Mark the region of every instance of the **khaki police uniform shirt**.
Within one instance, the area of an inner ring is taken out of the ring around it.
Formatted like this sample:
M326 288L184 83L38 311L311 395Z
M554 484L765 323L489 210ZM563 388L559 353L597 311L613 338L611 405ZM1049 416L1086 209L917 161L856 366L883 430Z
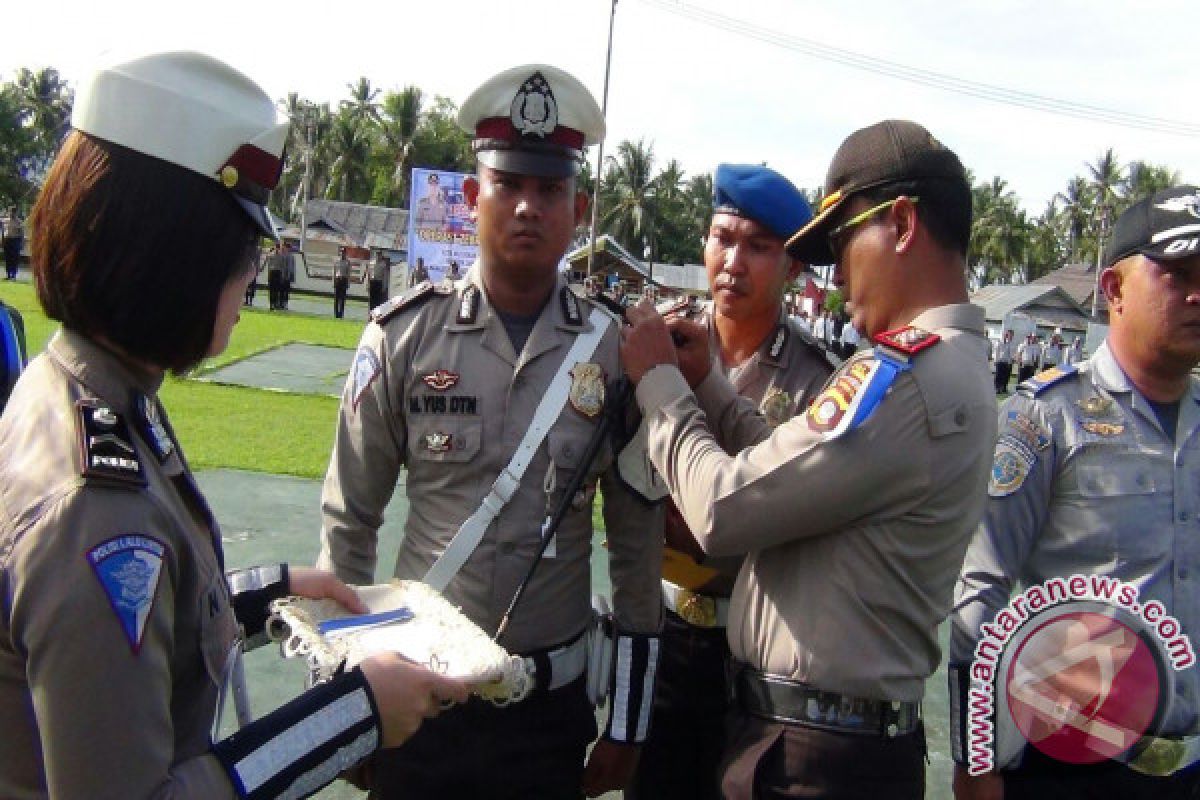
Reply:
M135 371L89 339L61 331L25 372L0 422L0 613L0 798L233 798L233 787L209 748L218 688L237 631L228 589L214 549L208 512L197 491L190 507L174 484L187 478L187 467L177 447L161 462L148 435L139 428L133 398L138 392L153 399L161 380ZM131 445L144 473L146 486L84 477L78 400L92 400L126 420ZM137 582L123 583L126 592L107 593L88 556L102 543L125 534L152 538L163 546L161 567L149 604L138 604ZM127 633L113 607L122 603L137 605L146 616L139 640Z
M703 320L709 331L710 350L713 354L713 368L730 380L735 391L757 407L773 428L806 409L825 383L838 362L793 317L789 317L781 307L778 323L755 353L739 366L731 367L724 364L720 353L718 335L711 310L707 311ZM705 558L702 567L684 553L668 548L664 555L663 577L678 585L692 589L704 588L707 593L728 596L731 582L741 563L741 557ZM668 512L668 525L683 523L674 510ZM720 573L714 576L710 570Z
M1200 629L1200 475L1200 381L1193 377L1180 403L1175 440L1165 433L1151 405L1134 387L1105 343L1071 375L1034 394L1023 388L1002 405L986 513L968 551L956 591L950 658L951 664L970 664L983 625L1007 604L1017 583L1026 588L1075 574L1112 576L1137 588L1139 606L1158 600L1195 644ZM1175 693L1161 736L1200 733L1200 671L1193 667L1174 672Z
M565 311L561 276L520 354L514 352L507 331L485 293L476 267L458 289L444 283L430 296L365 329L342 400L332 457L322 495L322 552L318 562L354 585L375 582L377 531L403 465L409 510L394 576L420 580L469 515L475 512L518 446L545 391L574 340L592 322L574 323ZM661 503L648 505L616 479L611 448L606 443L557 533L553 552L540 564L501 642L510 652L528 652L561 644L579 634L590 618L592 495L598 477L603 495L614 610L619 628L630 633L656 633L661 627ZM493 633L538 550L541 526L558 501L587 444L598 418L587 416L566 403L531 461L517 490L443 594L488 633ZM607 382L620 375L617 320L613 319L590 361L599 365ZM570 300L595 319L608 312L570 293Z
M658 367L644 377L636 393L650 425L650 456L702 546L713 555L747 553L733 593L728 634L733 656L758 670L804 682L823 690L876 699L917 701L940 659L936 628L949 611L953 587L970 536L982 513L995 429L995 407L982 309L969 303L929 309L911 323L942 338L912 358L911 370L899 374L872 414L857 427L829 440L810 426L810 414L798 416L773 429L718 376L709 376L693 396L677 369ZM847 361L828 384L831 388L855 364L874 355L866 349Z

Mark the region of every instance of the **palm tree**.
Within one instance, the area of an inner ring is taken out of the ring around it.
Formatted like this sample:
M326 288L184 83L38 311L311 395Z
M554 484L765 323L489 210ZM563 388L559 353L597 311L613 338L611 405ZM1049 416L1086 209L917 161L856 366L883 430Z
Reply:
M375 124L380 122L379 104L375 101L381 91L372 87L368 77L362 76L354 84L345 84L350 91L350 99L340 101L339 106L339 112L347 112L350 119L357 125Z
M627 248L635 252L641 252L641 242L648 234L649 220L654 213L655 187L653 177L654 160L653 145L640 140L636 143L626 140L618 144L615 155L609 156L601 184L600 197L601 226Z
M330 168L329 181L324 196L352 202L367 202L370 198L371 183L368 173L368 163L371 152L371 141L368 130L361 126L347 108L342 110L334 119L329 141L331 151L334 155Z
M402 205L407 205L409 194L408 180L411 173L414 142L421 120L423 93L418 87L410 85L399 92L389 92L385 94L380 117L382 131L386 145L391 151L395 166L392 175L392 185L397 189Z
M1155 165L1141 160L1135 160L1128 165L1125 179L1122 185L1122 193L1126 204L1130 205L1161 190L1171 187L1180 183L1180 174L1166 166Z
M1086 165L1090 175L1090 184L1094 199L1098 205L1115 207L1118 199L1117 189L1123 185L1122 168L1114 151L1110 146L1102 155L1098 157L1095 163Z
M41 145L49 152L55 151L66 134L74 95L55 68L45 68L34 72L25 67L17 71L14 83L26 124L31 126Z
M1094 203L1088 182L1082 177L1078 175L1069 180L1064 192L1057 193L1054 199L1061 202L1067 237L1067 251L1072 262L1079 263L1083 255L1085 233L1093 216Z

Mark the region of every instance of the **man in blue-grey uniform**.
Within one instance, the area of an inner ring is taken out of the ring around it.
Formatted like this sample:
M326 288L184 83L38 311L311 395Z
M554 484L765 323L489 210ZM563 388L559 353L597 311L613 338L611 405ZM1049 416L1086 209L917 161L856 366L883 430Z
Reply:
M714 369L729 379L735 389L757 407L773 427L807 408L838 363L783 307L783 291L804 265L785 251L785 241L811 219L811 210L802 193L785 177L765 166L720 164L714 174L713 214L705 241L704 261L714 302L704 319L708 329ZM742 558L705 558L677 510L671 505L667 515L667 542L663 564L663 590L666 613L661 647L659 684L650 736L643 750L636 786L626 797L700 799L720 796L716 769L724 744L724 718L728 708L726 625L730 595Z
M1099 281L1111 311L1108 340L1085 362L1051 368L1022 384L1001 409L987 512L968 552L956 594L950 669L956 797L1193 797L1200 788L1200 715L1200 678L1194 667L1162 672L1161 716L1145 736L1133 729L1123 749L1071 764L1047 754L1053 730L1065 737L1073 728L1124 733L1118 726L1096 727L1126 703L1119 677L1104 678L1105 664L1130 656L1096 651L1096 677L1086 697L1063 688L1062 677L1080 679L1081 672L1051 674L1042 688L1061 692L1053 711L1034 735L1015 738L1009 716L997 710L994 770L974 764L975 738L968 741L972 694L980 679L976 646L994 628L1018 581L1033 611L1035 590L1072 575L1106 576L1129 588L1121 603L1131 615L1109 612L1117 621L1134 622L1131 642L1155 640L1136 631L1138 609L1152 609L1175 620L1186 636L1200 631L1200 597L1192 583L1200 576L1200 482L1200 383L1190 372L1200 361L1200 193L1193 185L1164 190L1132 206L1117 221ZM1012 685L1007 681L994 690L1002 698ZM1024 641L1019 627L1010 642Z

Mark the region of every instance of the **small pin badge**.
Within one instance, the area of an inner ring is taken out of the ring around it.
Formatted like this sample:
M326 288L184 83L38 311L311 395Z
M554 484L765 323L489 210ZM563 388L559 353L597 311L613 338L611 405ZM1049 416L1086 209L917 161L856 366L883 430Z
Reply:
M457 373L444 369L439 368L433 372L422 376L422 380L427 386L436 391L445 391L451 388L457 384L460 377Z
M1113 402L1110 397L1098 395L1092 396L1075 402L1085 416L1092 417L1099 417L1108 413L1112 406Z
M424 436L426 449L431 452L440 453L448 452L452 446L452 435L448 433L434 431Z

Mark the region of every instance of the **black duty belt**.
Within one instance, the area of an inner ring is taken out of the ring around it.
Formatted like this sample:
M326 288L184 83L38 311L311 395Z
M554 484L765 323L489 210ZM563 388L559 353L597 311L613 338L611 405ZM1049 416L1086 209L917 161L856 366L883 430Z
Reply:
M733 691L740 708L749 714L782 723L840 732L891 737L913 733L920 727L920 708L918 703L857 698L817 689L802 683L744 668L738 672L733 683Z

